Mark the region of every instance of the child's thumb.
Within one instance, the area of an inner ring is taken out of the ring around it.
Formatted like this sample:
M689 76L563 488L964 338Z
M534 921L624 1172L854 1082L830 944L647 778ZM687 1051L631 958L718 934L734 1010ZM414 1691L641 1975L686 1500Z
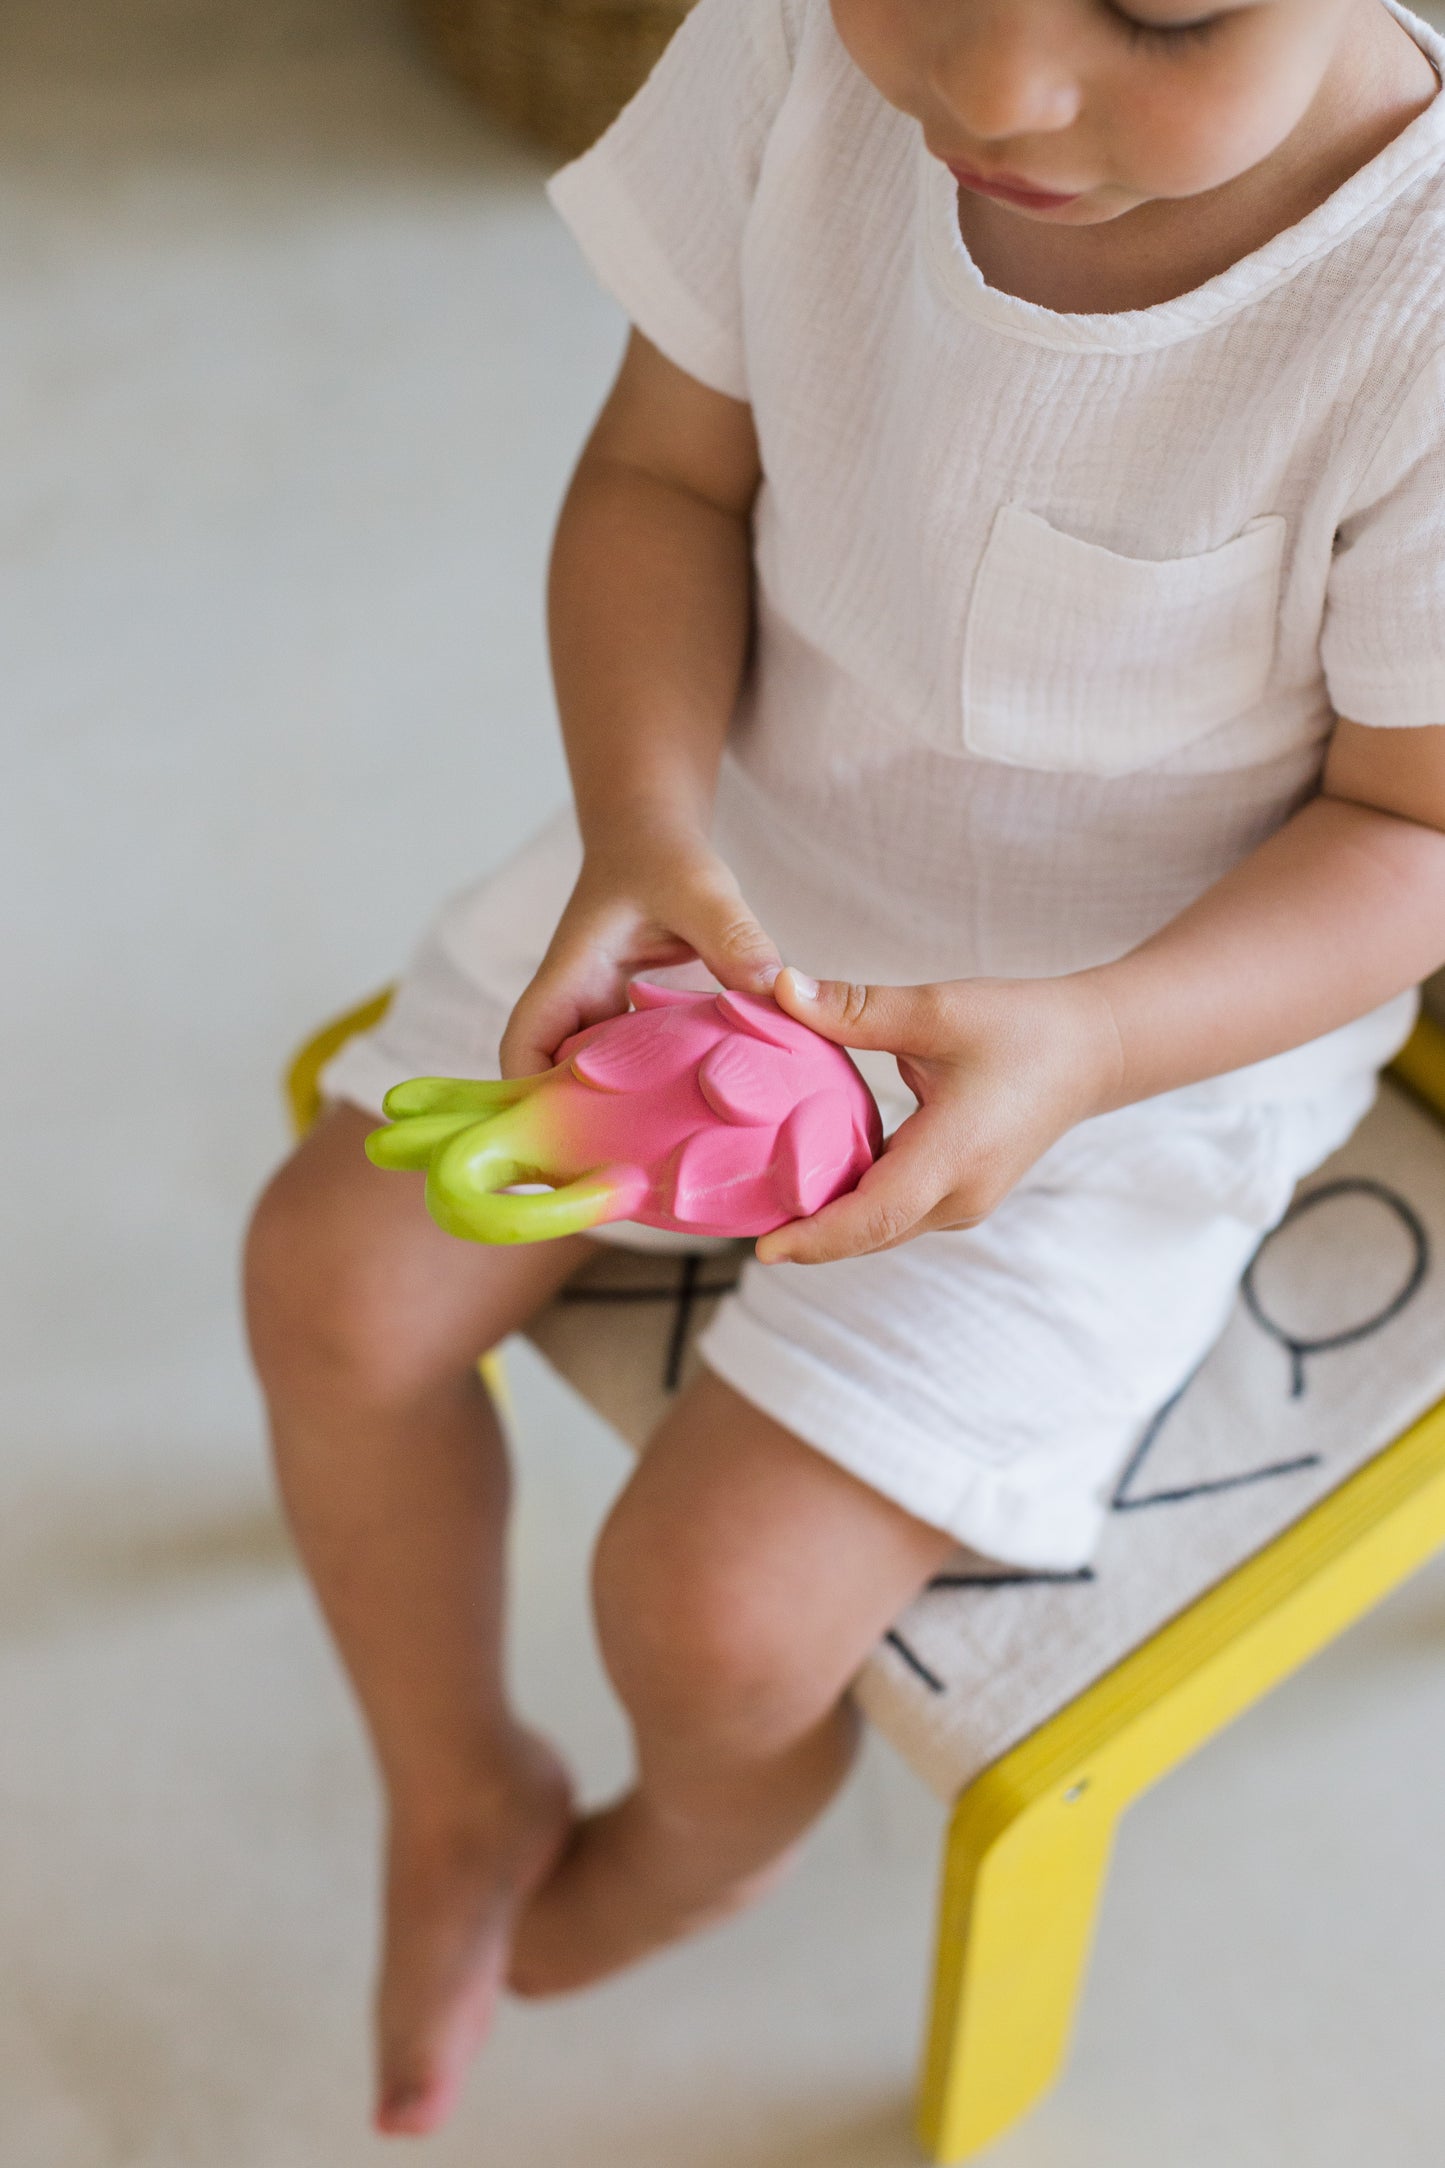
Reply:
M781 954L770 936L738 899L724 897L708 915L706 923L684 930L701 960L726 989L759 994L767 993L782 966Z
M908 1049L916 1027L915 1005L918 989L904 986L872 985L838 981L818 982L788 965L775 981L771 990L780 1007L834 1042L849 1047L900 1052Z

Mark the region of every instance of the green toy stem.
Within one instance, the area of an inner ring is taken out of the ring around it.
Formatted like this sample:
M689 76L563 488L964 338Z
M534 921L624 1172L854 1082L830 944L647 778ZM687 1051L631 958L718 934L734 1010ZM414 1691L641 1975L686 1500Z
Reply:
M523 1102L543 1080L542 1076L505 1080L465 1080L437 1077L413 1078L388 1090L382 1106L392 1126L369 1133L364 1147L373 1164L385 1169L418 1170L428 1168L437 1151L452 1137Z
M622 1167L602 1169L555 1190L519 1195L486 1193L464 1197L440 1189L438 1169L429 1174L426 1193L427 1207L438 1224L452 1234L491 1244L528 1243L582 1233L604 1222L626 1216L646 1194L647 1179L640 1169ZM524 1174L511 1174L510 1180L526 1179Z
M436 1113L454 1113L474 1118L504 1109L528 1097L552 1072L543 1072L519 1079L479 1080L426 1077L412 1078L389 1089L383 1100L383 1110L391 1120Z
M603 1222L629 1216L646 1197L650 1178L640 1166L618 1165L592 1171L557 1188L525 1195L498 1195L515 1184L546 1181L550 1136L541 1103L527 1104L543 1076L495 1082L436 1078L411 1079L389 1091L382 1104L393 1126L373 1131L365 1140L366 1155L380 1168L427 1171L426 1204L437 1224L455 1236L490 1244L532 1242L583 1232Z
M453 1136L474 1125L473 1117L463 1114L451 1115L437 1114L405 1118L389 1127L371 1132L363 1142L367 1157L379 1168L401 1170L422 1170L429 1166L435 1152Z

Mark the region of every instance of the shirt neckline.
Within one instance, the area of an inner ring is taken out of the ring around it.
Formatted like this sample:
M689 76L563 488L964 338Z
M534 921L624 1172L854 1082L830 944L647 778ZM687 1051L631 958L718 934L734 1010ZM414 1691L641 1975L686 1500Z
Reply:
M1142 310L1091 313L1057 312L988 286L969 252L957 222L957 183L918 137L926 250L930 269L943 292L979 320L1004 333L1040 345L1077 351L1136 352L1173 343L1207 330L1261 299L1349 238L1421 176L1445 162L1445 91L1442 87L1426 109L1370 161L1300 221L1187 294ZM1445 86L1445 37L1396 0L1384 3L1419 45Z

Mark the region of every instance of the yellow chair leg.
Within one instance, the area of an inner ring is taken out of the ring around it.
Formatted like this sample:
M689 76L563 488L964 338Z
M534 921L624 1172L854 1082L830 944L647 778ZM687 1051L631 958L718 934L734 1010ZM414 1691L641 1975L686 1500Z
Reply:
M931 2159L948 2164L969 2158L1021 2115L1051 2082L1063 2061L1112 1846L1118 1808L1087 1783L1068 1796L1048 1795L991 1832L982 1823L998 1819L988 1801L966 1792L955 1810L945 1849L933 2007L918 2106L919 2136Z
M509 1421L513 1413L513 1401L504 1361L499 1352L493 1351L478 1358L477 1368L503 1421Z
M326 1065L348 1040L379 1022L390 1007L393 991L389 986L324 1026L295 1054L287 1069L284 1088L294 1135L303 1137L320 1115L322 1102L318 1079Z
M935 2007L921 2090L920 2133L934 2160L953 2163L976 2151L1031 2105L1060 2067L1116 1820L1135 1797L1368 1610L1445 1544L1445 1406L1442 1401L1262 1550L1253 1555L974 1780L956 1806L945 1863Z

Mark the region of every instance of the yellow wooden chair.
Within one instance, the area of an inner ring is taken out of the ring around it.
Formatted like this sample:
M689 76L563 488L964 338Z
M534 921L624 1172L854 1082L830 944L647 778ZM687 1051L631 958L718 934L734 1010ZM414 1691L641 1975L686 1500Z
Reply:
M1445 1541L1445 1296L1437 1318L1417 1323L1414 1346L1440 1350L1417 1387L1391 1380L1402 1413L1341 1481L1314 1468L1318 1499L1243 1556L1199 1592L1147 1599L1163 1619L1059 1702L1012 1710L1013 1743L992 1752L987 1729L962 1743L936 1720L963 1603L974 1603L989 1580L963 1574L920 1601L859 1680L859 1701L953 1807L944 1855L933 2001L919 2097L919 2136L933 2160L968 2159L1034 2104L1061 2066L1117 1819L1134 1798L1391 1591ZM637 1443L683 1371L678 1352L728 1280L715 1258L699 1266L609 1250L580 1277L610 1283L556 1304L531 1335L550 1360ZM1395 1199L1420 1244L1410 1292L1425 1278L1430 1235L1445 1252L1445 1137L1430 1143L1445 1115L1445 1030L1426 1017L1395 1065L1379 1146L1395 1168L1428 1164L1428 1201ZM319 1072L347 1038L380 1020L389 998L385 992L320 1031L293 1063L287 1088L298 1133L320 1111ZM631 1299L661 1271L660 1308L647 1323L655 1372L641 1391L619 1354L619 1319L641 1320L647 1304ZM1388 1192L1372 1170L1369 1140L1339 1155L1347 1177L1332 1184L1372 1203ZM1238 1515L1249 1476L1200 1484ZM618 1273L628 1285L599 1335L586 1299L619 1300ZM1303 1453L1259 1472L1287 1476L1321 1457ZM1299 1345L1340 1347L1361 1337L1349 1331ZM1068 1592L1034 1593L1057 1608ZM495 1387L504 1384L495 1360L485 1366ZM1184 1497L1179 1490L1121 1504Z

